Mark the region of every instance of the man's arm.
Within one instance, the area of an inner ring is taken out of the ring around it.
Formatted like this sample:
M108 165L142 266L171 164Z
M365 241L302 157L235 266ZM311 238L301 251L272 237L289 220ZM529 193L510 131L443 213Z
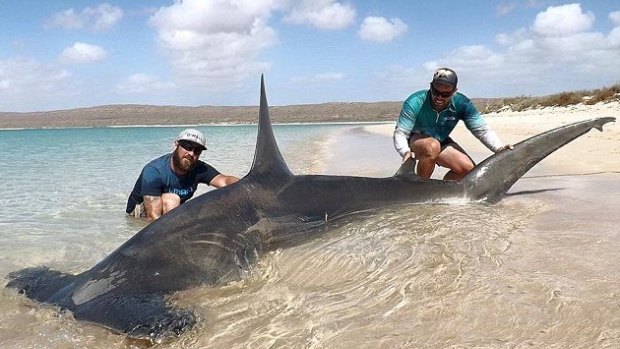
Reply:
M499 152L506 149L513 149L513 145L503 143L498 136L489 126L483 118L472 102L468 100L465 109L464 121L466 126L474 136L478 139L489 149L494 152Z
M161 196L164 190L164 186L162 176L156 167L147 164L144 168L142 174L142 179L141 188L146 215L148 220L154 220L160 217L164 212L164 205Z
M410 158L415 158L415 154L411 152L409 141L409 138L416 122L417 117L425 100L420 95L421 91L412 95L404 101L399 115L397 120L393 138L394 147L402 158L403 162Z
M209 184L210 185L217 188L221 188L239 181L239 178L233 176L221 174L219 174L213 178Z
M471 130L472 134L483 143L486 147L494 152L498 152L505 146L501 141L498 136L494 131L489 128L487 124L485 124L478 128Z
M401 129L397 126L395 129L393 136L393 140L394 146L397 151L401 156L403 158L403 162L410 158L415 158L414 154L411 152L410 147L408 140L410 133L405 131Z

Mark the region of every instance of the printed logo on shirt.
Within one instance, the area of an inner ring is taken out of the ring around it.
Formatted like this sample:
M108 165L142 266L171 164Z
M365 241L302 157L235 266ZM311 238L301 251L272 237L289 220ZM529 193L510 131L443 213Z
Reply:
M175 188L170 190L170 192L175 194L182 198L190 195L192 192L193 191L191 187L189 188L179 189Z

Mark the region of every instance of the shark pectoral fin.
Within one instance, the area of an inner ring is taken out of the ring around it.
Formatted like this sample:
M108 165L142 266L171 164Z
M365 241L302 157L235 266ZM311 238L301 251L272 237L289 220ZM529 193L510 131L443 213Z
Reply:
M63 291L66 289L70 289L76 277L75 275L64 273L42 266L23 269L9 273L7 277L10 280L6 287L14 289L23 294L36 301L54 303L65 296L71 290Z
M402 164L394 176L395 177L412 180L422 180L422 178L418 176L415 172L415 163L416 163L415 159L411 158L410 158L403 162Z
M76 319L102 325L112 330L136 339L145 339L155 342L159 342L166 338L178 336L193 326L196 322L196 318L192 311L172 308L160 294L143 293L145 294L127 294L103 296L73 308L73 314Z

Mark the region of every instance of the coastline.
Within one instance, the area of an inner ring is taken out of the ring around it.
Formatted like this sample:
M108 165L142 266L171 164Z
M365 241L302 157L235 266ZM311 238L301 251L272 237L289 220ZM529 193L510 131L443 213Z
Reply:
M32 129L49 128L100 127L142 125L200 125L223 124L251 124L257 122L258 106L201 106L195 107L175 106L127 105L111 105L105 106L41 112L27 112L23 113L7 112L0 112L0 129L22 128ZM270 117L274 123L360 122L367 121L371 122L392 120L399 110L402 102L348 102L279 106L270 106Z
M85 129L108 128L118 129L129 128L168 128L211 127L233 127L237 126L241 127L248 126L255 126L259 124L256 122L240 123L242 122L219 122L217 123L180 124L152 124L120 125L98 126L73 126L45 127L29 128L25 127L7 128L0 128L0 131L12 131L35 130L46 130L75 129ZM272 122L272 125L301 125L340 125L344 126L349 125L379 125L387 123L387 121L349 121L301 122L295 121L297 122Z

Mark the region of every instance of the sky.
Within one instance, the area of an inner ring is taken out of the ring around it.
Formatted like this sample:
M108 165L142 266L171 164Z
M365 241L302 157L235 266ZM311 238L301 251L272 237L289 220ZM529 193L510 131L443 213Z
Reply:
M600 88L620 83L620 0L593 0L577 2L553 0L446 0L424 1L402 0L128 0L95 1L0 0L0 111L9 112L47 111L114 104L133 104L199 106L258 105L260 77L264 73L269 105L283 105L336 102L402 101L415 91L427 88L434 70L443 66L453 68L459 74L459 91L472 98L491 97L540 96L566 91Z

